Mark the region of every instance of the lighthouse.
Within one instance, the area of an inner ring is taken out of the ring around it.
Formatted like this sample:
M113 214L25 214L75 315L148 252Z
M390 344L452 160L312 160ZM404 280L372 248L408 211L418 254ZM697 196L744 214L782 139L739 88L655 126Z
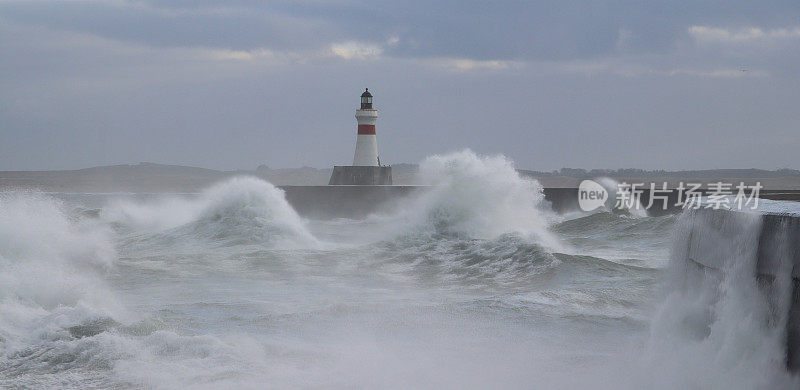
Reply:
M357 109L355 115L358 124L357 129L357 135L355 152L353 162L353 166L380 166L378 155L376 131L375 130L378 115L377 111L373 106L373 96L367 88L361 95L360 109Z
M328 185L392 185L391 167L381 165L377 147L376 126L378 115L377 109L373 108L373 96L367 87L360 97L360 108L356 110L357 129L356 144L352 166L335 166Z

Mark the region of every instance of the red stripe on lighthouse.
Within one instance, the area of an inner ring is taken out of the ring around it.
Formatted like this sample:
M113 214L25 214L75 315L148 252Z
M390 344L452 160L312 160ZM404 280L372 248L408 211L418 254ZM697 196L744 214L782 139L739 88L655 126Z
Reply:
M365 125L359 124L358 127L358 134L361 135L374 135L376 134L375 129L375 125Z

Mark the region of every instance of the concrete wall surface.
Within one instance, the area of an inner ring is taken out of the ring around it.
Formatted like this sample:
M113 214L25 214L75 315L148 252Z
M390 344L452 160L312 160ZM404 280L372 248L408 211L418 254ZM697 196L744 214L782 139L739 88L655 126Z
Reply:
M328 185L392 185L392 174L391 167L387 166L335 166Z

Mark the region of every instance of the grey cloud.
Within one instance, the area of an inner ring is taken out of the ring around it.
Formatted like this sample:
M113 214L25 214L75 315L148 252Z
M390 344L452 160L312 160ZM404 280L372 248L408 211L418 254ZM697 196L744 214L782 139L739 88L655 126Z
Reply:
M404 57L455 57L482 60L558 60L602 57L618 52L621 33L626 35L625 51L641 53L670 50L690 26L697 24L729 26L792 26L800 16L800 7L796 1L778 1L756 4L746 1L703 1L685 2L663 1L583 1L569 0L554 2L449 0L445 1L370 1L302 2L157 1L128 3L112 2L13 2L1 4L2 15L10 20L90 33L110 38L162 47L199 46L247 50L262 47L270 49L320 48L341 40L381 42L392 36L400 36L400 43L386 49L386 55Z

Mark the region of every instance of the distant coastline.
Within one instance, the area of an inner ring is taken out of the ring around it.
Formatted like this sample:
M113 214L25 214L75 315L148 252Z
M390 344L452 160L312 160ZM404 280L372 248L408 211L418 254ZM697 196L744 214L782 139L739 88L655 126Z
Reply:
M0 191L27 190L37 190L47 192L109 193L114 192L197 192L216 182L230 177L244 175L255 176L276 185L326 185L331 173L331 168L321 169L311 167L272 169L263 165L253 170L226 171L185 166L150 163L104 166L73 170L47 171L0 171ZM706 184L719 181L731 183L744 182L748 183L761 182L765 189L776 190L800 190L800 171L789 169L770 170L752 169L691 170L675 171L630 169L608 170L591 170L564 168L556 171L547 172L519 169L520 175L537 179L544 187L576 187L583 179L595 177L609 177L621 182L636 183L668 183L670 187L676 186L680 181ZM393 169L394 183L400 185L420 184L416 178L417 164L394 164Z

